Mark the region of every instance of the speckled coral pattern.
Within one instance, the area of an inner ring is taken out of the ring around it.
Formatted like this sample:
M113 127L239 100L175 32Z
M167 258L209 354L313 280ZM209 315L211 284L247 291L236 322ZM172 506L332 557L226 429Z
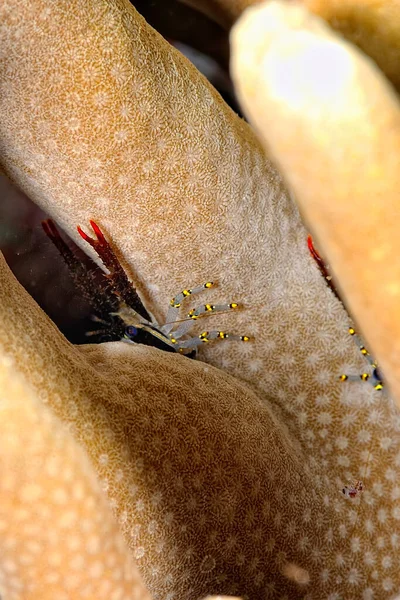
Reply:
M385 373L385 379L400 407L400 325L397 320L400 297L400 264L397 260L400 248L396 215L399 211L400 163L400 100L383 75L371 61L357 49L333 33L322 20L309 13L301 4L275 1L248 10L231 36L233 47L239 47L231 64L243 105L292 186L304 215L312 224L312 230L341 287L343 297L357 320L367 343ZM354 173L362 171L363 178L354 177ZM319 162L319 168L315 172L314 163ZM298 151L297 144L301 144L302 152ZM332 153L332 148L341 149Z
M314 488L313 476L306 464L301 449L289 436L263 401L236 379L206 364L139 345L132 347L121 342L99 346L71 347L15 281L2 259L1 280L0 344L2 351L30 384L44 404L50 405L57 417L66 423L69 431L85 447L145 581L155 598L199 598L211 592L237 594L242 597L263 598L286 592L293 598L304 597L304 581L293 582L293 566L305 573L318 593L323 589L319 582L320 557L314 554L313 547L332 546L332 526L341 522L321 491ZM45 506L55 498L57 518L65 523L70 535L85 534L85 504L80 501L79 522L72 520L73 506L68 500L73 491L59 490L58 483L42 475L50 491L36 488ZM101 511L91 503L95 523L102 519ZM37 590L46 584L46 579L37 572ZM73 472L68 453L63 454L72 480ZM43 560L51 559L52 551L43 547ZM37 437L41 439L40 424L36 421ZM12 312L13 318L8 328L5 321ZM77 564L74 573L86 566ZM71 568L66 562L65 578ZM31 457L25 458L28 471ZM333 561L327 555L325 566ZM5 514L13 509L4 507Z
M8 306L16 331L2 351L18 358L18 364L62 420L75 421L71 429L86 446L154 597L186 597L218 591L255 597L386 598L400 588L397 565L399 508L399 416L391 400L364 384L339 384L337 377L341 372L358 373L365 363L347 335L348 316L325 285L306 248L306 234L297 211L250 128L233 114L192 66L153 31L127 3L108 0L56 2L33 0L20 7L6 1L0 6L0 45L5 58L0 74L0 142L2 167L34 199L48 210L70 231L94 217L103 227L136 280L147 305L161 321L169 298L184 287L212 279L220 284L206 299L243 301L244 311L214 318L215 326L254 336L251 344L223 343L205 348L200 358L247 383L256 395L210 367L152 350L116 345L72 351L55 331L36 340L43 350L26 358L23 325L37 328L38 318L33 308L23 311L14 302ZM341 496L341 486L361 476L366 489L360 501L350 502ZM295 584L281 573L298 572L285 566L290 560L311 575L310 583ZM134 495L125 490L127 457L138 464ZM157 511L151 502L155 476L163 503ZM91 420L87 403L101 413ZM128 417L127 404L135 416L134 427ZM194 547L194 563L184 556ZM134 384L141 392L131 401ZM165 393L155 406L159 387Z
M150 596L141 581L131 556L114 520L109 506L87 457L66 429L32 392L15 370L13 360L3 358L0 362L0 432L1 442L0 465L0 540L1 550L0 573L0 593L3 600L35 599L52 600L86 599L149 600Z

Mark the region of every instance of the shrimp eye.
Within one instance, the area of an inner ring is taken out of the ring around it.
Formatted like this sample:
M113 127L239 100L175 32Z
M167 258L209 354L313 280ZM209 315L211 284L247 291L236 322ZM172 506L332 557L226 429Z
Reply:
M378 368L379 367L376 367L373 372L374 376L378 381L382 381L382 377L380 372Z
M130 339L136 336L137 334L137 328L133 326L128 326L127 328L126 326L125 333L126 337L130 338Z

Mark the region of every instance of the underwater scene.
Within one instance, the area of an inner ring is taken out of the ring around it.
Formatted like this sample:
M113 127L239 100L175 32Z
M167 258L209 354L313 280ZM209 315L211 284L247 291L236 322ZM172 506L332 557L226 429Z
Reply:
M395 0L0 0L0 600L400 600L400 243L398 232L400 211L400 3Z

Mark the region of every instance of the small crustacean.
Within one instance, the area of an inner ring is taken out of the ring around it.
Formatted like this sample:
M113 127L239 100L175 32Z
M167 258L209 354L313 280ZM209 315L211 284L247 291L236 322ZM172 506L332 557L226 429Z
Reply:
M374 389L378 391L382 391L384 387L384 383L379 369L377 363L373 360L368 351L365 347L361 339L357 334L353 327L349 327L349 334L353 336L360 350L363 355L367 360L371 368L371 373L365 372L358 375L349 375L343 374L339 376L339 379L344 382L345 381L359 381L360 379L363 381L369 381L373 385Z
M105 292L108 297L105 302L101 295L91 272L75 255L61 237L53 221L49 219L42 224L45 233L55 245L69 268L78 286L92 305L94 312L94 320L103 324L107 328L94 333L110 332L112 339L118 339L131 343L138 343L154 346L167 352L178 352L193 358L197 348L204 343L217 339L222 340L249 341L249 337L232 334L217 330L204 331L197 336L188 336L194 321L213 313L229 311L240 308L237 302L219 305L205 304L191 310L185 319L178 321L179 309L185 299L213 287L213 282L208 282L190 289L184 289L171 300L165 324L161 326L152 320L114 252L98 225L92 219L90 223L96 238L89 237L78 225L77 229L82 238L91 245L109 272L106 276ZM115 308L108 308L104 317L104 305Z
M359 375L349 375L343 374L339 376L340 381L369 381L373 386L375 390L380 391L384 389L384 383L378 366L371 356L360 338L353 327L349 327L348 332L353 337L361 352L368 362L371 368L371 373L364 372ZM315 248L313 242L311 235L308 235L307 241L310 252L317 264L328 285L338 299L343 303L336 289L328 267Z
M356 480L353 485L349 486L343 486L342 491L343 495L347 498L352 499L356 498L363 490L363 482L360 480Z

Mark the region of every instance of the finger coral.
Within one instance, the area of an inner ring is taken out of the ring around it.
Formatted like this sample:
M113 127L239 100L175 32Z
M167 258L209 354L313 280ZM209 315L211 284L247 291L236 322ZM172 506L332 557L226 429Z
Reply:
M199 362L141 346L118 344L73 348L23 292L2 263L0 294L0 351L30 388L85 449L144 580L154 598L190 598L220 593L252 597L386 597L400 586L397 559L399 417L390 399L364 383L340 383L340 372L362 372L363 358L347 334L349 316L327 287L307 249L306 232L297 209L251 128L228 109L215 91L182 56L164 40L123 0L30 1L23 4L7 1L0 4L0 46L3 58L0 68L0 161L6 174L72 234L91 219L98 222L131 275L150 312L162 323L169 299L186 286L216 280L212 302L238 301L244 308L235 315L217 315L218 327L252 336L252 342L241 346L230 342L205 346ZM362 478L365 490L354 502L342 496L342 488Z
M10 547L9 561L17 561L16 553L28 541L34 564L26 583L23 570L16 572L11 592L5 577L1 593L15 592L14 598L22 598L27 584L33 597L46 588L50 598L63 585L69 594L85 582L81 597L95 597L90 583L105 561L104 579L117 577L119 567L129 583L129 567L119 542L119 555L114 551L112 523L104 519L104 499L93 500L91 468L81 459L69 433L85 448L144 579L154 596L202 597L208 592L260 596L262 589L290 590L292 597L302 597L304 582L297 583L286 573L289 564L298 563L312 581L319 579L307 542L303 550L292 546L297 531L303 540L322 537L338 519L334 511L324 503L322 491L313 490L311 504L308 490L314 487L312 475L300 459L301 450L261 400L233 378L205 364L139 345L131 346L121 343L73 348L63 338L15 280L2 259L0 275L0 346L3 359L36 397L34 402L27 393L14 405L11 397L4 407L4 430L12 432L3 437L4 480L3 494L9 493L9 504L2 502L3 524L7 524L6 541L12 536L17 545ZM39 518L51 518L52 528L30 543L37 510ZM70 546L64 528L82 549L79 560L62 549ZM21 501L25 529L18 526L19 504L15 505L15 494ZM65 473L69 474L71 489L65 490ZM103 590L103 583L97 579L98 590ZM80 496L75 499L75 489L80 489ZM61 558L53 564L54 554Z
M399 240L396 216L399 210L400 136L400 105L392 89L375 66L355 48L339 40L323 23L296 4L287 7L284 3L274 2L264 7L254 8L245 15L241 25L234 33L234 44L241 49L236 52L233 68L242 99L251 117L290 183L307 218L323 243L324 251L339 281L348 305L357 318L375 354L383 366L396 397L400 398L399 376L400 334L397 315L400 296ZM313 168L318 160L318 169Z
M398 66L400 58L400 3L396 0L303 0L304 5L312 12L324 18L332 27L358 46L373 59L395 86L400 90L400 78Z
M150 598L140 578L91 466L81 448L38 397L29 389L29 385L14 369L13 361L3 355L0 367L0 405L1 409L0 432L1 442L0 465L1 469L0 488L0 542L2 550L0 565L0 583L1 597L5 600L42 598L47 599L89 598L131 600L145 600Z
M400 58L400 6L398 0L299 0L309 11L321 17L346 38L358 46L369 56L373 59L395 86L399 90L400 82L398 66ZM238 19L245 9L253 5L259 4L261 0L180 0L204 12L212 18L228 28Z

